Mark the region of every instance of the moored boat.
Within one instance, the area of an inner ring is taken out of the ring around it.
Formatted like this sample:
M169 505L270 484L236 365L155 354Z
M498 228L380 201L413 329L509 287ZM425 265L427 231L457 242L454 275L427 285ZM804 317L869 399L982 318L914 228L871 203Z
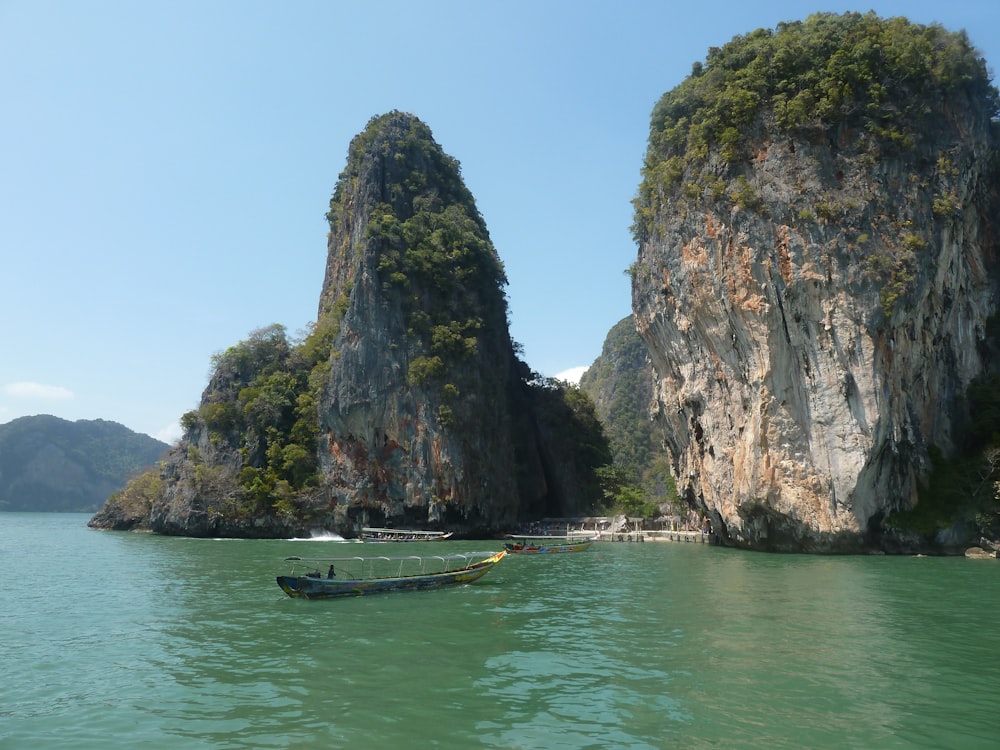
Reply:
M562 536L507 535L510 541L505 542L505 550L511 554L546 554L576 552L584 551L590 548L594 541L594 537L583 537L576 534Z
M397 529L370 527L363 527L361 531L361 539L365 542L403 542L426 541L442 541L450 538L454 532L431 531L404 529Z
M290 597L316 599L364 595L389 591L429 589L477 581L506 556L507 550L495 551L462 552L445 555L435 555L394 557L286 558L292 565L291 574L276 578L279 587Z

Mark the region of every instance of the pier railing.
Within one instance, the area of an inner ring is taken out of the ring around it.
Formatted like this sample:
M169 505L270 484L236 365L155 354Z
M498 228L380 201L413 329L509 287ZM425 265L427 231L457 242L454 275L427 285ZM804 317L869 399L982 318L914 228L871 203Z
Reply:
M618 542L642 542L649 541L715 544L716 540L710 532L702 531L645 530L622 531L613 533L603 532L595 541Z

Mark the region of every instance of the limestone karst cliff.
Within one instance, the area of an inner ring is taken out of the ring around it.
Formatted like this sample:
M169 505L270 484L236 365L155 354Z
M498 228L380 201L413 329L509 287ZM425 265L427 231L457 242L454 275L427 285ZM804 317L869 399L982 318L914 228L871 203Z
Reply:
M949 454L968 415L962 397L968 384L988 370L987 326L998 307L997 242L997 96L981 59L963 34L868 14L820 15L737 38L696 65L690 77L662 98L653 112L648 153L636 205L637 262L632 269L634 315L659 377L654 417L664 431L681 494L712 517L714 529L726 543L763 550L854 551L905 546L884 524L886 517L915 505L933 446Z
M507 326L504 271L474 201L461 179L457 163L437 148L426 125L409 115L392 113L377 119L351 145L348 167L339 179L328 213L330 228L328 259L319 310L320 321L339 318L339 330L319 406L321 426L320 465L339 515L351 514L360 506L365 522L449 526L489 526L512 523L519 517L521 497L515 466L535 475L540 469L532 436L514 416L513 402L525 395Z
M450 529L460 534L495 533L522 519L583 513L600 499L594 468L609 461L607 445L587 398L560 385L542 382L517 356L508 332L504 269L455 159L444 153L425 124L410 114L393 112L373 118L350 145L347 162L330 201L326 268L315 325L302 342L290 341L281 325L262 329L213 358L213 373L198 409L183 416L184 436L155 476L147 474L110 499L90 524L102 528L146 528L168 534L258 537L301 535L319 527L351 536L363 525Z

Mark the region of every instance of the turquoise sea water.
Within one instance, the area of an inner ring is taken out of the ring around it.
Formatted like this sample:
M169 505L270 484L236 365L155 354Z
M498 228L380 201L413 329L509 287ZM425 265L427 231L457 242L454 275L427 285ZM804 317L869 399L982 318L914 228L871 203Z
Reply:
M602 543L581 554L507 559L475 584L449 589L326 601L291 600L274 584L289 555L386 554L385 548L324 541L197 540L88 530L85 514L0 514L0 748L500 748L995 748L1000 746L1000 562L948 558L773 556L684 543ZM500 542L405 544L405 553L488 548Z

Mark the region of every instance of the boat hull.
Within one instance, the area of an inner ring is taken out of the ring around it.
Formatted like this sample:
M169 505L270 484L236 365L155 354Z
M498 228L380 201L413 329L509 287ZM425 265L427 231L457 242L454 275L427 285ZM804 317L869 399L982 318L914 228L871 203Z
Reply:
M579 552L589 549L594 544L592 540L569 543L537 544L524 544L513 542L505 543L505 550L510 554L553 554Z
M462 569L438 573L382 578L360 579L325 578L317 576L278 576L276 580L279 587L291 598L322 599L364 595L394 591L423 590L473 582L485 575L498 562L507 554L505 549L491 557Z

